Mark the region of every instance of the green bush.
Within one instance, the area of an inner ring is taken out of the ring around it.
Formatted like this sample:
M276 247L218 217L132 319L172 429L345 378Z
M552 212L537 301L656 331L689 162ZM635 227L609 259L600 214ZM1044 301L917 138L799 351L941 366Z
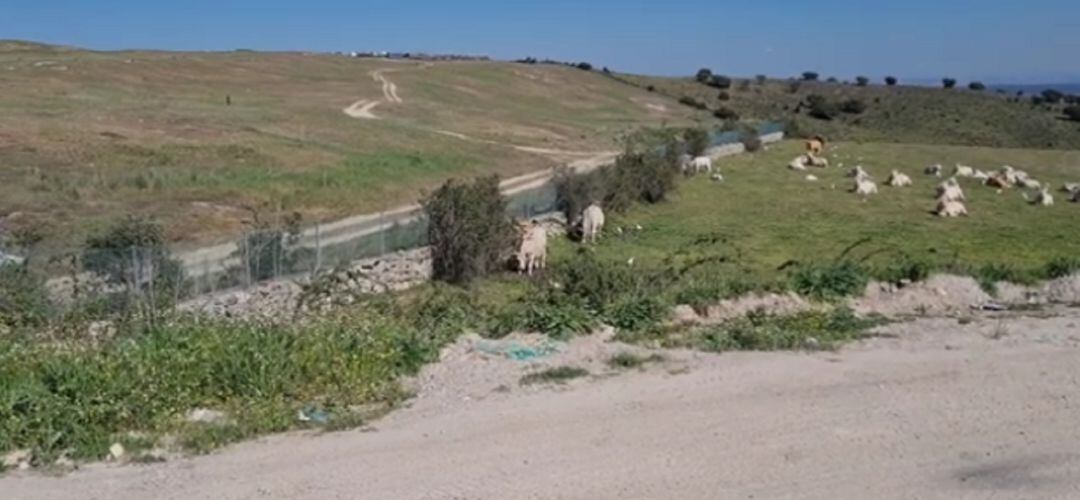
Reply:
M868 86L869 82L870 81L868 77L862 76L857 76L856 79L856 85L862 87Z
M521 329L543 333L555 339L564 340L577 335L587 334L597 327L599 322L595 313L587 306L585 301L580 298L557 292L550 292L541 300L528 301L523 309L524 313L520 318L516 329Z
M627 297L607 307L608 311L605 316L608 323L621 331L635 332L654 327L664 321L670 313L671 307L657 295L639 295L641 296Z
M905 281L914 283L927 280L932 270L932 266L926 262L904 257L882 269L877 272L875 276L879 280L894 284L899 284Z
M802 79L805 81L817 81L820 75L816 72L811 71L807 71L802 73Z
M974 82L970 82L968 86L969 90L976 91L982 91L986 89L986 85L981 82L977 81L972 81Z
M958 81L952 78L945 78L942 80L943 88L947 89L951 89L955 87Z
M131 295L152 299L142 303L158 308L168 308L187 294L187 285L183 268L179 262L173 259L167 246L162 226L154 220L138 217L128 217L119 221L100 234L92 236L86 240L82 253L82 265L85 270L97 274L113 285L122 286L129 297L117 303L129 303Z
M556 206L565 216L567 221L573 223L590 204L603 201L607 196L607 191L605 183L605 176L606 172L598 170L583 174L577 174L566 168L559 168L554 178L554 185L556 193Z
M710 145L710 139L709 134L705 129L699 128L687 128L683 134L683 138L686 146L686 152L692 156L698 156L703 155Z
M767 80L767 76L763 74L759 74L755 76L755 82L759 85L763 85Z
M807 97L807 104L809 108L808 115L815 118L823 120L831 120L840 114L840 110L839 106L820 95L814 94Z
M282 431L297 425L296 412L305 405L323 408L334 418L348 416L350 406L400 397L397 376L414 373L420 366L418 357L409 357L403 341L417 336L405 323L367 312L360 315L327 318L296 325L273 325L178 318L137 334L124 333L97 347L34 343L0 337L0 450L33 449L36 463L46 463L66 450L73 459L105 457L109 446L131 430L155 436L180 434L181 442L222 444L218 440L233 440L261 433ZM190 436L186 435L210 430L183 422L184 413L200 407L226 411L232 423L210 435Z
M465 284L504 267L513 251L516 239L516 232L512 221L506 211L506 202L499 190L499 181L496 176L476 179L473 183L462 183L451 179L423 200L422 204L428 219L428 239L432 248L434 278L454 284Z
M984 291L992 295L996 293L997 289L996 286L998 282L1006 282L1020 284L1032 284L1036 281L1036 277L1030 272L1025 271L1009 265L991 263L982 266L974 270L973 276L978 282Z
M695 78L698 82L703 83L708 83L712 76L712 71L707 68L701 68L697 73Z
M692 97L688 96L684 96L679 98L679 103L692 108L700 110L708 110L708 106L704 103Z
M742 318L726 322L718 326L705 328L692 332L684 342L695 348L715 352L738 350L763 351L801 349L832 349L844 342L855 340L867 329L879 324L878 320L860 319L848 308L837 308L827 312L819 311L807 312L786 316L769 315L761 311L751 312Z
M835 300L860 295L864 292L869 279L868 273L863 267L849 260L843 260L835 262L822 264L807 264L798 266L791 277L791 287L798 293L808 297L824 300Z
M11 330L42 325L52 315L53 309L46 290L44 277L31 270L26 265L10 263L4 264L0 262L0 336L4 335L4 330Z
M763 145L757 130L751 127L745 127L740 130L739 138L744 147L747 152L756 152L762 149Z
M853 98L843 101L839 106L839 108L842 112L850 114L861 114L866 110L867 106L864 102L858 99Z
M732 80L728 77L714 74L709 78L708 83L709 86L719 89L729 89L732 85Z
M740 115L735 111L727 107L721 107L713 112L714 116L718 119L726 121L737 121L740 119Z
M898 83L898 79L896 77L892 76L886 76L884 80L887 86L894 86Z
M1068 120L1076 122L1080 122L1080 106L1075 105L1069 106L1062 111Z
M1062 257L1056 258L1047 263L1044 270L1045 279L1055 279L1067 277L1080 272L1080 258L1071 256L1069 257Z
M723 101L727 101L731 99L731 97L728 91L721 91L718 95L718 100Z

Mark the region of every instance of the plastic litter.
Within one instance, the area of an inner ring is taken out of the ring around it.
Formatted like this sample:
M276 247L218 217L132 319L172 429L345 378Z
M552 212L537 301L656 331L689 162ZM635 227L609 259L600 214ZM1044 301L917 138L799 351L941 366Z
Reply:
M486 341L477 343L473 348L478 351L489 354L503 356L518 361L526 361L546 357L556 353L558 349L557 345L551 342L545 342L538 345L529 345L518 342L492 342Z
M324 410L316 408L312 406L306 406L298 411L297 417L300 422L306 422L321 425L327 424L330 419L329 413Z

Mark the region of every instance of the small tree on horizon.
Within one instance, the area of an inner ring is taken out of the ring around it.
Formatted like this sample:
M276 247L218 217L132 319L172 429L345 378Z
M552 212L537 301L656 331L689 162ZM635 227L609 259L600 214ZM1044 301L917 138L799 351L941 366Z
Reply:
M866 87L869 83L869 78L864 76L857 76L856 79L856 85L862 87Z
M982 82L976 81L972 81L974 82L970 82L968 86L969 90L976 91L982 91L986 89L986 87Z
M942 82L943 86L943 88L947 89L951 89L955 87L957 83L957 80L952 78L943 78Z
M712 76L712 71L707 68L701 68L697 73L695 78L698 82L703 83L707 83Z
M896 77L892 76L886 76L884 80L887 86L894 86L898 83L898 79Z
M820 75L816 72L811 71L807 71L802 73L802 79L806 81L817 81Z

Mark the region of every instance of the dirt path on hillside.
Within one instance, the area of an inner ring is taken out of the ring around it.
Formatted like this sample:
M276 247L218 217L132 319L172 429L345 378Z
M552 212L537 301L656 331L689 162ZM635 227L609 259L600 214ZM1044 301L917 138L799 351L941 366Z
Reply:
M887 326L880 337L834 353L747 353L716 356L682 352L670 353L668 362L641 372L602 374L602 358L620 347L588 338L541 364L580 363L599 375L559 389L522 388L515 382L530 364L484 356L459 344L420 378L421 393L413 405L378 422L370 429L324 435L285 435L236 446L214 455L147 466L93 466L59 479L21 472L0 480L4 498L35 499L249 498L496 499L541 498L823 498L1080 498L1080 362L1080 313L1074 310L1054 318L979 319L965 326L944 318Z
M342 109L345 114L353 118L373 120L380 118L372 112L374 108L384 103L393 104L399 104L405 101L397 94L397 85L385 77L385 73L399 70L395 69L379 69L371 72L370 74L375 82L380 84L383 96L383 100L362 99L357 101Z

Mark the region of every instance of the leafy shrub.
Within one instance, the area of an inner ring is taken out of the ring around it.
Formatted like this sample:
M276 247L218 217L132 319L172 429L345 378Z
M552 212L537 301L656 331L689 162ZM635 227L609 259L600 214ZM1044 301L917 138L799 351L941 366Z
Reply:
M699 128L688 128L684 133L684 137L687 153L693 156L698 156L703 155L710 145L710 139L709 134L705 129Z
M684 105L690 107L700 110L707 110L708 106L704 103L692 97L688 96L684 96L679 98L679 103Z
M998 282L1007 282L1021 284L1032 284L1036 280L1032 273L1023 271L1009 265L997 264L992 263L983 265L974 271L973 276L979 284L982 289L991 295L996 294L996 286Z
M833 77L828 77L826 80L827 83L838 83L839 81L837 78ZM844 85L846 85L849 83L846 81L845 80Z
M867 106L863 101L855 98L848 99L840 103L839 108L842 112L850 114L861 114L866 110Z
M834 300L859 295L863 293L869 280L868 272L859 265L849 260L843 260L835 262L822 264L809 264L798 266L791 277L791 287L798 293L808 297L824 300Z
M612 356L607 362L608 366L619 369L629 369L640 368L647 364L661 362L665 359L663 355L656 353L650 355L646 357L637 355L633 353L624 351Z
M856 85L862 87L864 87L868 85L870 81L868 77L862 76L857 76L856 79Z
M894 86L898 83L898 79L896 77L892 76L886 76L884 80L887 86Z
M655 295L640 295L626 298L609 306L605 316L609 324L622 331L639 331L656 326L666 318L671 310L669 305Z
M1070 276L1080 272L1080 258L1071 257L1059 257L1054 259L1047 263L1044 270L1044 274L1047 279L1056 279Z
M590 63L586 62L580 62L576 64L576 68L586 71L590 71L594 68L593 67Z
M575 174L571 169L561 168L555 172L554 185L556 193L556 206L565 216L567 221L573 223L590 204L603 201L607 197L607 193L602 171L595 171L583 174Z
M130 294L147 295L153 300L145 304L155 307L167 307L182 297L186 291L184 272L180 263L172 258L165 241L164 230L160 224L150 219L138 217L125 217L102 233L87 238L82 253L83 268L102 277L110 284L121 286Z
M516 238L515 227L506 213L506 202L499 191L499 179L495 176L476 179L471 185L451 180L423 200L422 204L428 219L428 238L432 248L434 278L454 284L464 284L502 268L512 251Z
M730 100L731 96L730 95L727 91L721 91L718 95L718 100L722 101L726 101Z
M976 91L982 91L986 89L986 85L981 82L977 81L972 81L974 82L970 82L968 86L969 90Z
M648 85L645 89L649 92L655 92L656 90L656 89L655 85Z
M616 160L615 165L604 170L607 186L604 206L617 212L625 210L634 202L657 203L665 200L669 192L675 188L675 182L678 171L676 164L662 153L654 149L640 153L630 148Z
M763 74L759 74L755 76L755 82L759 85L763 85L767 80L767 76Z
M831 120L840 114L840 109L836 104L830 101L823 96L814 94L807 97L807 104L809 108L808 114L812 117L823 120Z
M1061 92L1054 89L1046 89L1041 92L1041 95L1044 101L1048 103L1055 104L1060 102L1064 99L1065 95Z
M842 343L857 339L863 331L878 324L876 320L860 319L848 308L837 308L827 312L817 311L784 316L771 315L761 311L751 312L742 318L726 322L722 325L704 328L691 333L688 343L699 349L716 352L739 350L763 351L797 349L831 349Z
M1064 115L1070 120L1073 121L1080 122L1080 106L1075 105L1067 107L1063 110Z
M732 84L732 80L728 77L721 75L714 75L709 78L708 83L709 86L719 89L726 89L730 88Z
M751 127L746 127L740 130L740 141L747 152L756 152L762 150L763 144L757 131Z
M904 257L877 272L876 278L883 281L895 284L899 284L906 281L913 283L927 280L928 279L933 267L926 262L913 259L909 257Z
M716 118L721 120L728 121L737 121L740 119L740 115L735 111L727 107L720 107L713 113Z
M820 75L816 72L811 71L807 71L802 73L802 79L805 81L814 81L818 80L819 76Z
M43 324L52 313L52 307L45 284L45 279L24 265L11 263L0 263L0 337L4 334L5 330L39 326Z
M707 68L701 68L697 73L695 78L697 82L704 83L709 82L712 76L712 71Z
M942 80L943 88L947 89L951 89L955 87L958 81L952 78L945 78Z
M587 307L586 302L579 297L557 292L547 293L545 299L538 301L530 301L525 304L524 313L520 318L519 329L539 332L560 340L568 339L576 335L587 334L597 327L599 323L594 312Z

